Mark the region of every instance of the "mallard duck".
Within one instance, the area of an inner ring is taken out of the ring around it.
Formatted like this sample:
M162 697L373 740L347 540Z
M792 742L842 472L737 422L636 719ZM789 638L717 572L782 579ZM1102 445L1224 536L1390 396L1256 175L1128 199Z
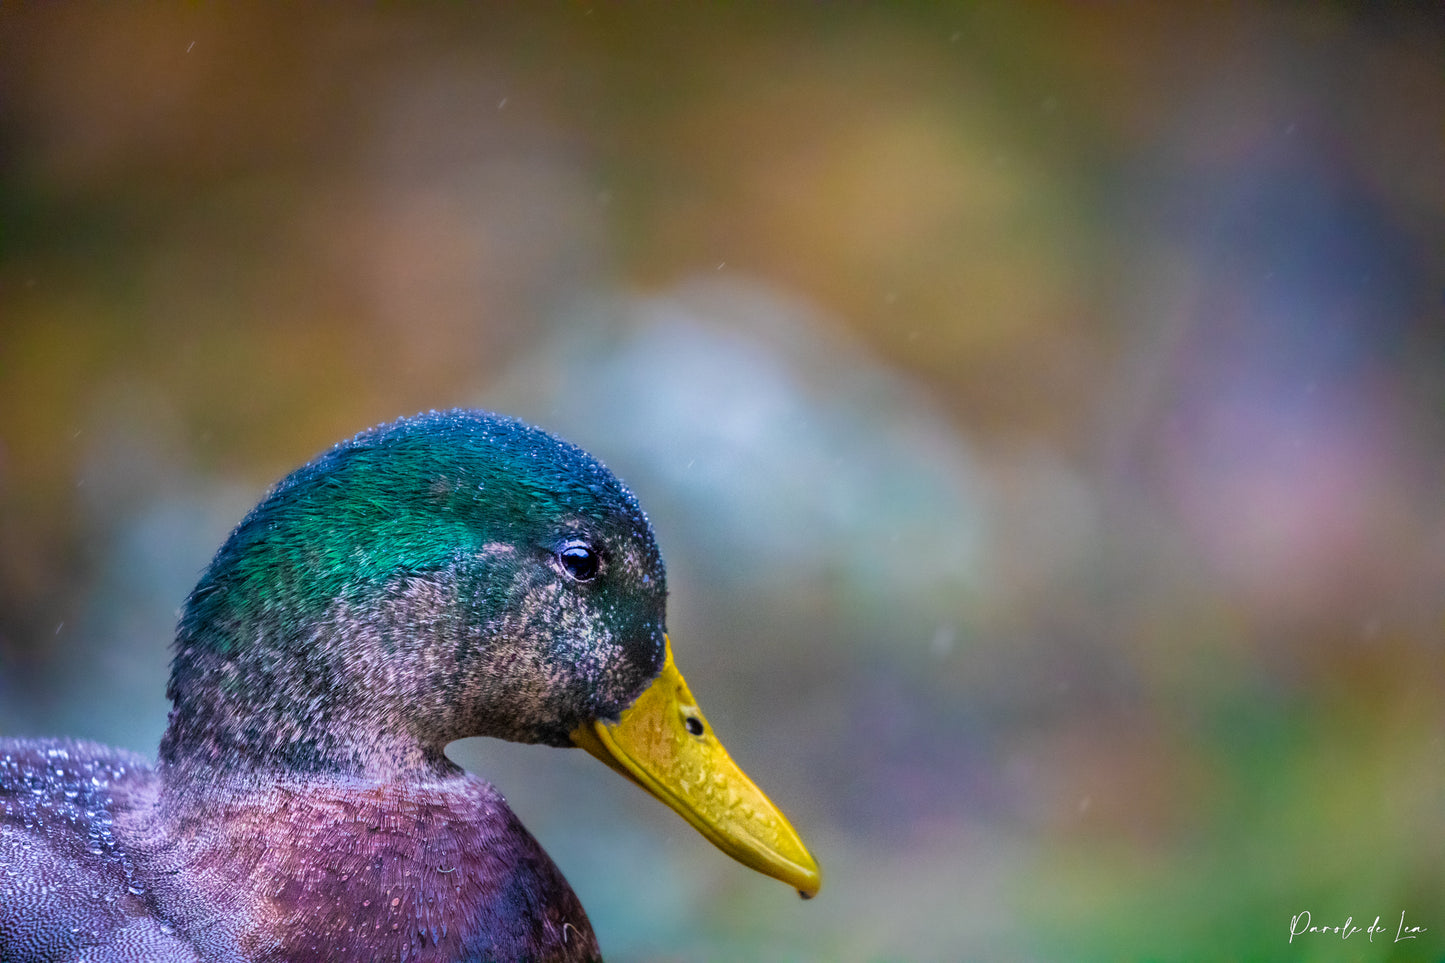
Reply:
M583 748L667 804L730 856L810 896L821 886L820 869L784 816L728 757L675 666L665 624L665 571L648 520L627 488L596 459L546 432L491 413L455 409L380 425L334 447L277 484L231 533L188 598L178 622L168 694L173 706L156 762L89 742L0 739L0 961L581 961L601 958L588 917L560 871L491 785L450 762L443 749L469 735Z

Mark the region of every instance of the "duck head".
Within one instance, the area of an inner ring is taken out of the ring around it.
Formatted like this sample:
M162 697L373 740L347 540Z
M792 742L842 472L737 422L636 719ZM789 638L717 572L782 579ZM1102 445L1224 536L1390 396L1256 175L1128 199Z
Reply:
M168 694L174 705L161 749L161 764L176 783L252 773L334 774L385 780L456 774L444 747L455 739L478 735L586 749L670 806L730 856L811 896L821 883L818 868L786 819L726 755L674 665L665 626L665 569L647 518L625 486L589 454L542 431L490 413L462 410L424 415L372 429L342 443L281 481L233 531L188 599L181 616Z

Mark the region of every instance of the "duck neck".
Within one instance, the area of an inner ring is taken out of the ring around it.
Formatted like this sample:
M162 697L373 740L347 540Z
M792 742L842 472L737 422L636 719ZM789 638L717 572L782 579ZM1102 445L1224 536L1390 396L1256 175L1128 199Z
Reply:
M442 752L446 743L459 736L430 715L418 681L395 669L395 636L409 624L415 633L415 612L379 603L336 601L318 617L299 618L293 613L262 610L261 617L218 619L198 625L181 622L168 694L174 704L160 750L160 761L175 775L258 771L351 777L380 782L457 772Z
M447 759L440 744L425 744L408 732L387 726L385 720L360 710L355 701L291 702L284 681L261 703L249 700L238 706L235 699L198 694L177 700L160 747L160 762L171 778L215 780L219 774L233 773L246 779L256 774L340 777L376 782L411 781L454 774L460 770Z
M291 777L337 777L376 783L411 782L460 774L462 770L449 760L440 747L426 746L409 737L371 731L364 743L350 734L372 729L368 722L342 717L305 728L293 725L292 716L276 713L269 723L252 711L250 718L266 732L218 724L227 714L223 710L188 715L175 709L160 748L160 763L169 783L229 783L232 775L243 783Z

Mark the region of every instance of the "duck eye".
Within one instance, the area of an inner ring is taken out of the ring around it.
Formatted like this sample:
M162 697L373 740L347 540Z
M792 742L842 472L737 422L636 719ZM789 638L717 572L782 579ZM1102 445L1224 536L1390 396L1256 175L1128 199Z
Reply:
M579 582L591 581L597 576L600 566L600 555L587 543L579 541L567 543L557 550L556 558L563 571L573 579Z

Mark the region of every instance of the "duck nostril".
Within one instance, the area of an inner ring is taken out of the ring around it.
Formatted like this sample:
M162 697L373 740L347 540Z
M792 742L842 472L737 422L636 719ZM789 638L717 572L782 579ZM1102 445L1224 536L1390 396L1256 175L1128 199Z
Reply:
M703 723L699 717L689 715L685 717L685 725L689 733L696 737L703 735L705 728Z

